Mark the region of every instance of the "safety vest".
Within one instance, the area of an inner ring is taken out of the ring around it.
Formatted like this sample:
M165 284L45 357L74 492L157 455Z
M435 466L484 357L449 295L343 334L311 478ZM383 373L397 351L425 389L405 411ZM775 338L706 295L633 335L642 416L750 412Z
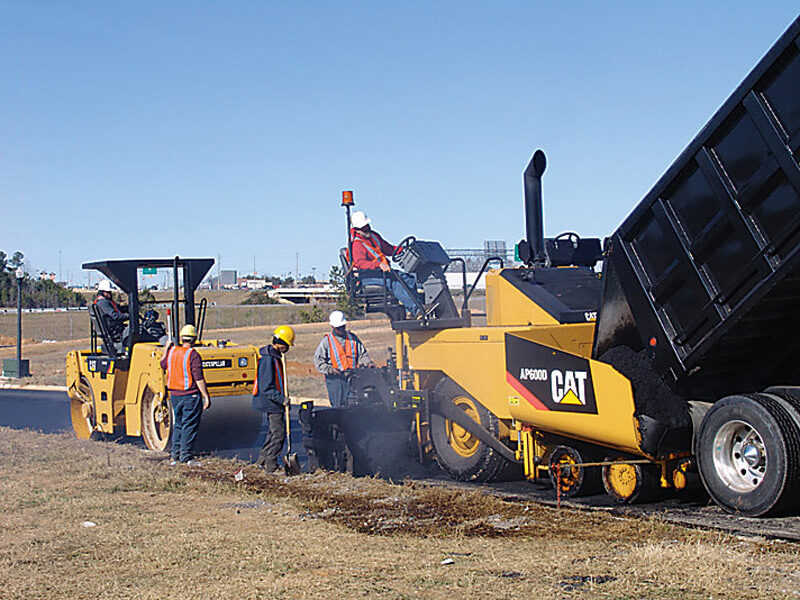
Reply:
M273 360L273 369L275 380L277 390L278 389L286 396L285 380L285 376L283 372L283 365L282 360L269 356L264 358L269 358ZM258 368L256 368L256 375L255 377L252 395L256 396L259 392L258 383Z
M327 334L329 345L331 362L334 367L341 371L355 368L357 361L357 349L355 340L351 333L347 330L344 347L337 337L331 331Z
M389 263L386 257L380 249L380 242L371 231L369 234L365 234L361 233L354 236L354 241L359 240L362 244L369 255L374 259L380 262L388 265Z
M185 391L193 388L195 383L191 373L190 362L191 356L196 351L192 347L174 346L169 350L167 362L168 389L175 391Z

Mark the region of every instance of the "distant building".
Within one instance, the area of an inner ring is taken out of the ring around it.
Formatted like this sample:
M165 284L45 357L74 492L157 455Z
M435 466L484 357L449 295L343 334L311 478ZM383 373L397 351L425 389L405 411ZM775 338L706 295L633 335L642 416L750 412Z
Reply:
M264 279L248 278L240 278L237 282L237 286L241 289L255 290L259 290L268 287L268 283Z
M232 269L228 270L223 269L220 272L219 284L218 282L218 278L215 276L210 279L211 289L234 289L237 287L238 279L238 275L237 270Z

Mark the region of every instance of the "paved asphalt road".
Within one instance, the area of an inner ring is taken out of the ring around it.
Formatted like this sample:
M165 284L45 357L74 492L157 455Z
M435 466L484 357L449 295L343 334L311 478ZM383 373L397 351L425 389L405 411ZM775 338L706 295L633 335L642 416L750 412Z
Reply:
M255 460L266 435L262 413L250 409L251 397L222 397L212 399L212 407L202 420L196 449L200 454L211 453L226 457L237 457L251 462ZM71 432L72 428L68 398L65 392L6 389L0 389L0 426L40 431L46 433ZM297 407L293 407L291 420L292 438L292 451L297 452L302 466L306 460L299 423L297 419ZM125 438L133 444L144 445L139 438Z
M608 496L602 495L564 501L565 506L586 510L599 510L637 517L657 516L667 521L684 525L717 529L750 536L761 536L800 542L800 517L756 519L727 514L700 494L694 498L670 498L660 502L633 506L620 506L613 503ZM198 441L198 450L226 457L236 457L253 462L266 435L260 413L249 408L250 397L216 398L211 410L216 412L215 419L204 419ZM41 431L47 433L72 431L68 398L64 392L0 389L0 426ZM552 505L557 504L553 488L546 482L516 481L481 485L455 482L444 477L435 466L419 470L414 478L429 485L473 490L477 488L510 501L534 501ZM292 451L298 453L301 466L306 460L295 406L292 416ZM139 438L124 438L128 442L144 446ZM232 430L239 432L235 437L231 435Z

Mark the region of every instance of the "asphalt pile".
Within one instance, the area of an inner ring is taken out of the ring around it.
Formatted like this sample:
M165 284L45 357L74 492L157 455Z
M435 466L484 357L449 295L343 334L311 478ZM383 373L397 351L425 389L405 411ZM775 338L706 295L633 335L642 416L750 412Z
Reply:
M636 411L635 416L645 415L671 428L685 427L691 424L689 406L685 399L673 391L655 370L650 352L646 349L637 352L626 346L619 346L609 350L600 357L601 361L609 364L631 381Z

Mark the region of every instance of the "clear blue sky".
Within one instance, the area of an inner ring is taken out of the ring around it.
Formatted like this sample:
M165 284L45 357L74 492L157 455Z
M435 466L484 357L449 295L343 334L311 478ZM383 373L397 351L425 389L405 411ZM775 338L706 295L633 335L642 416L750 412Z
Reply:
M358 206L369 213L377 229L393 242L410 233L454 247L479 247L485 239L519 240L523 233L521 174L535 147L545 149L549 163L544 183L546 235L573 230L590 237L610 234L799 12L796 2L315 2L61 2L0 0L0 250L23 250L33 268L56 271L61 250L64 275L82 282L81 261L128 256L222 256L223 267L252 272L254 254L259 273L294 273L296 251L300 253L300 273L327 273L345 239L340 190L353 188Z

